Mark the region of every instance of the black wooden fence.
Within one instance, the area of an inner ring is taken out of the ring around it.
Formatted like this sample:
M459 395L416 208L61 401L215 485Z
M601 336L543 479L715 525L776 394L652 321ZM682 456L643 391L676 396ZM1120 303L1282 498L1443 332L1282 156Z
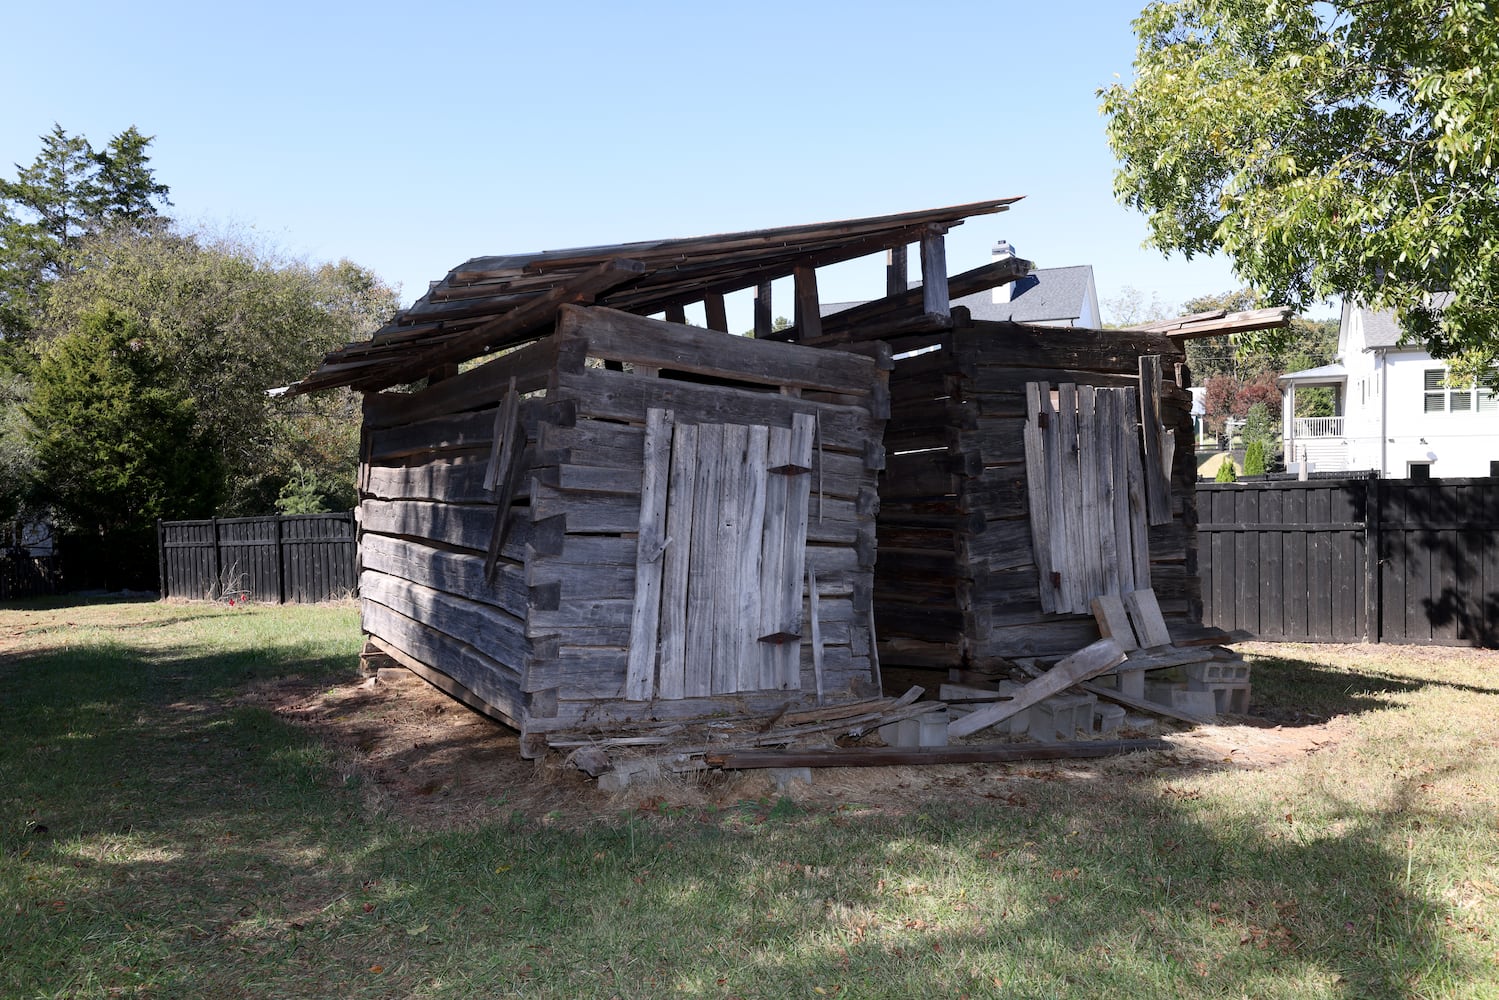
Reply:
M1199 485L1196 492L1199 521L1199 559L1206 623L1268 640L1499 646L1499 479L1397 480L1362 478Z
M357 587L355 522L352 513L321 514L160 522L157 530L162 598L212 599L239 597L258 602L309 603L353 595Z
M0 601L20 600L59 593L62 586L61 574L56 556L32 557L24 549L13 551L0 550Z

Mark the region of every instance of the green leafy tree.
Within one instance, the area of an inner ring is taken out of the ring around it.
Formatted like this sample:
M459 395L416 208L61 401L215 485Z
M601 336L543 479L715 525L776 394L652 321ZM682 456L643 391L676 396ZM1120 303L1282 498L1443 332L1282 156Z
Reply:
M168 188L156 181L146 152L151 140L133 126L111 139L104 149L96 151L84 136L70 136L61 126L41 137L42 149L30 166L18 167L15 181L0 179L0 337L26 336L36 325L52 283L71 274L78 267L77 252L85 239L106 229L123 227L136 231L156 231L167 223L160 210L168 204Z
M1494 177L1499 153L1499 15L1483 0L1353 0L1246 3L1239 0L1157 0L1134 23L1138 41L1134 81L1100 90L1111 146L1121 163L1115 186L1121 200L1147 214L1153 244L1165 251L1229 254L1239 275L1271 301L1303 308L1333 295L1350 295L1377 308L1395 308L1407 332L1438 356L1452 359L1459 379L1487 373L1499 346L1499 189Z
M194 401L177 390L162 358L149 347L148 334L135 320L105 308L81 317L76 329L53 340L40 355L34 371L30 399L23 405L35 447L35 499L50 510L61 528L92 540L126 567L150 566L154 558L152 544L155 519L207 516L217 507L223 482L217 451L199 424Z
M350 393L281 401L267 396L267 390L295 381L310 372L328 350L366 335L398 306L396 295L370 272L347 261L318 265L280 259L266 250L241 241L169 232L150 233L116 230L95 235L80 246L76 256L82 266L54 285L41 335L62 335L103 301L149 333L148 342L178 394L195 401L198 429L215 444L226 478L222 513L257 514L271 510L298 462L321 479L347 478L352 490L359 426L357 408Z

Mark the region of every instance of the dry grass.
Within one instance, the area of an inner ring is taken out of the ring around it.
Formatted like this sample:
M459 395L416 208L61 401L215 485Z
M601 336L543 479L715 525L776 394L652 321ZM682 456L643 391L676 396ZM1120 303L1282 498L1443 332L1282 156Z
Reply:
M456 708L434 713L415 687L364 688L352 672L358 641L355 611L119 604L0 609L0 996L449 997L542 996L1487 997L1499 995L1499 680L1494 653L1404 648L1256 647L1256 718L1175 737L1177 751L1106 763L825 772L783 796L761 776L667 784L610 800L577 778L500 753L505 735Z

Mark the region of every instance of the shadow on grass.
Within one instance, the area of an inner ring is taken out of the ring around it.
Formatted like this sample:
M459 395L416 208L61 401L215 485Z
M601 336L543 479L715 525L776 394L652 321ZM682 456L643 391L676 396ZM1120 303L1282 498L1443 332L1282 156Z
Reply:
M1295 658L1251 653L1248 658L1252 665L1252 714L1283 725L1317 724L1335 716L1356 714L1388 708L1390 696L1416 692L1431 687L1440 687L1475 695L1499 695L1499 685L1491 687L1431 679L1415 679L1386 672L1373 667L1340 669L1323 664Z
M1153 782L1034 781L1009 805L957 804L897 817L866 808L814 811L766 801L723 812L636 817L574 833L522 818L472 831L414 834L370 813L323 747L258 708L173 708L278 675L347 676L345 656L302 658L288 647L204 657L188 647L143 654L106 648L45 654L0 675L0 793L6 836L0 842L0 995L108 994L111 989L244 996L696 995L1309 996L1360 998L1443 992L1481 972L1445 946L1440 929L1454 909L1411 877L1413 860L1401 833L1423 815L1414 789L1388 810L1334 801L1332 822L1309 835L1276 803L1226 819L1195 794ZM976 794L1014 789L1009 768L972 769Z

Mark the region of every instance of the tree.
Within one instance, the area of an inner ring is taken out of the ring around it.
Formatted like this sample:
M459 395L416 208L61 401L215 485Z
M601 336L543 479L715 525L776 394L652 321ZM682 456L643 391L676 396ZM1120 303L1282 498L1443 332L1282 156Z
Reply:
M348 261L317 265L284 260L264 248L220 236L110 230L84 241L75 255L81 266L54 286L40 336L62 335L103 301L139 325L177 392L194 400L199 428L215 445L226 477L222 514L260 514L271 510L297 462L322 479L346 478L352 486L357 455L358 409L348 391L283 401L268 398L266 391L306 376L329 350L366 335L397 308L397 295L370 272Z
M1110 319L1101 323L1106 329L1126 328L1172 317L1173 311L1161 302L1158 296L1153 292L1148 303L1143 292L1131 286L1123 286L1118 296L1105 299L1102 304Z
M148 573L154 560L152 541L155 519L209 516L216 508L223 482L217 451L198 423L194 401L176 390L161 357L149 347L147 334L138 323L114 310L104 309L82 316L76 329L50 342L35 365L31 397L23 406L35 446L35 500L49 509L61 528L86 537L121 563Z
M29 168L17 166L16 181L0 180L0 338L23 336L32 330L44 307L47 290L52 283L71 274L77 268L77 252L85 239L110 227L142 232L159 230L167 223L159 209L168 205L168 188L155 180L146 150L152 140L132 126L110 140L104 150L96 151L84 136L71 136L56 124L51 133L41 137L42 149Z
M1450 358L1460 380L1487 373L1499 346L1499 186L1495 182L1499 134L1499 15L1483 0L1353 0L1245 3L1240 0L1156 0L1134 22L1138 43L1134 81L1100 90L1111 146L1121 164L1114 184L1121 200L1147 214L1153 244L1165 251L1229 254L1240 277L1273 301L1301 308L1334 295L1349 295L1376 308L1395 308L1405 330L1439 357Z
M1263 476L1266 472L1266 442L1260 438L1247 442L1244 464L1244 476Z

